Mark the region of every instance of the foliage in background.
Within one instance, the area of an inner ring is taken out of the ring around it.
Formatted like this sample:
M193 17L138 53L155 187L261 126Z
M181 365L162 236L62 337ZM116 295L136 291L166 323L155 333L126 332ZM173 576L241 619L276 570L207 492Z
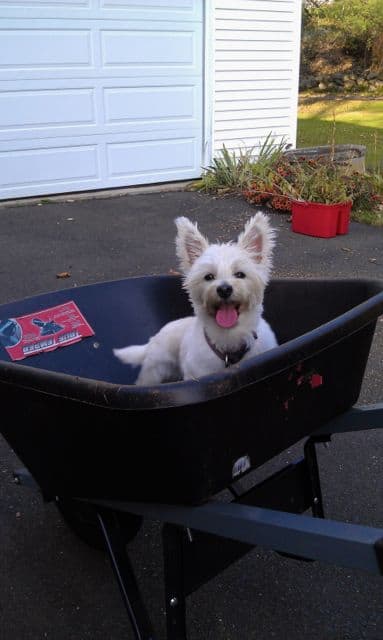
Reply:
M306 161L302 158L302 162L297 162L293 185L292 185L296 199L311 202L331 204L343 202L349 199L344 180L344 175L340 167L331 162L323 162L312 160Z
M359 64L363 62L363 66L383 70L383 56L380 45L383 28L383 5L382 0L336 0L321 2L314 2L310 0L304 0L303 31L308 35L310 40L316 40L316 36L321 38L321 45L325 40L335 46L340 46L344 53L353 56Z
M353 201L352 216L354 220L375 225L383 225L383 178L382 174L366 174L354 173L349 176L344 177L347 194Z
M383 179L382 174L364 174L356 172L345 172L345 168L332 162L330 157L319 157L315 159L308 159L303 156L297 159L282 158L269 173L267 182L254 181L243 193L246 200L252 204L262 204L281 211L290 211L293 199L328 204L332 204L352 200L352 219L371 224L379 225L383 224Z
M200 190L211 191L229 191L244 188L248 183L251 178L252 172L251 166L252 158L252 150L240 150L238 155L233 151L231 152L224 146L213 160L213 164L206 168L202 177L194 186Z
M335 144L356 144L365 145L367 150L366 157L366 165L370 172L383 171L383 100L349 99L343 98L321 99L307 98L301 99L298 112L297 147L314 146L332 144L334 134L335 136ZM335 134L333 128L334 118L336 122Z
M303 156L297 159L285 157L270 171L267 184L255 180L244 192L246 200L255 204L267 204L273 208L281 210L290 210L292 200L299 200L329 204L343 202L351 198L347 190L344 178L344 169L334 163L327 157L321 157L317 159L308 159Z
M205 169L201 179L193 184L193 188L198 190L224 192L235 191L245 189L251 182L255 176L266 176L269 168L275 164L285 151L288 145L284 140L277 142L270 133L259 146L248 149L240 149L237 154L233 151L230 152L225 146L220 150L210 166Z
M194 188L223 195L229 193L242 195L250 204L267 206L275 210L287 212L291 210L291 204L294 199L331 204L351 199L353 203L352 214L354 219L372 224L383 224L383 179L382 174L345 173L344 167L335 164L329 156L310 159L303 156L298 158L289 156L286 142L278 143L269 135L255 157L253 149L240 151L237 155L223 148L199 181L194 184Z

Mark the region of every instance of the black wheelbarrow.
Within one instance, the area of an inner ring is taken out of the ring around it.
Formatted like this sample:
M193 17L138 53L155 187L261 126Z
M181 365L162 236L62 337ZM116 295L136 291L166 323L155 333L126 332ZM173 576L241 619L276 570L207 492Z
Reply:
M383 427L383 404L354 408L359 395L377 319L383 311L383 283L363 280L275 280L267 287L264 313L276 332L280 346L260 356L204 378L149 387L136 387L132 384L137 373L112 356L112 348L144 342L166 322L190 314L191 308L177 276L160 276L127 279L55 292L0 306L4 345L0 350L1 431L25 467L16 471L16 480L38 486L45 500L54 500L73 530L90 544L107 548L137 640L156 638L128 556L127 544L137 532L144 517L162 522L168 640L186 639L185 597L258 544L301 560L316 560L383 573L383 529L325 520L316 452L316 443L328 441L333 433ZM60 331L61 323L43 311L70 302L75 303L95 333L62 349L47 350L13 363L8 353L19 341L16 318L31 314L45 330L43 345L51 345L49 334ZM257 484L242 478L304 438L304 456Z

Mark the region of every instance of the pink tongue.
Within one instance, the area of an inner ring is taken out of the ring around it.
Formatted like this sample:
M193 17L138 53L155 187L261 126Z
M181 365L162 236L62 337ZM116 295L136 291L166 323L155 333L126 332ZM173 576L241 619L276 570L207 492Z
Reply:
M220 308L217 312L215 318L218 325L224 328L230 328L234 326L237 322L238 318L238 313L234 306L226 305Z

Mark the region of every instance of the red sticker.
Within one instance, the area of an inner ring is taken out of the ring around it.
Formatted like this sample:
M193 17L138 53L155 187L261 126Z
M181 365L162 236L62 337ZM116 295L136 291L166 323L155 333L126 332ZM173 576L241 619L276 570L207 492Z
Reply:
M74 302L70 301L61 305L16 318L0 320L0 342L6 349L12 360L20 360L26 357L47 351L51 351L59 347L68 346L77 342L83 338L94 335L94 332Z
M323 378L320 374L316 373L314 373L313 375L312 373L310 380L310 384L312 389L322 386L323 382Z

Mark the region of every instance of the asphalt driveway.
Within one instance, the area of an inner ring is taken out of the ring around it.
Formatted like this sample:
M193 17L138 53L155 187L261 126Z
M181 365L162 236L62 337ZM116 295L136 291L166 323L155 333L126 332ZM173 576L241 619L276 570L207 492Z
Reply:
M234 238L254 209L239 198L218 199L190 192L166 192L79 201L49 202L0 208L0 303L48 291L141 274L158 274L177 269L174 247L174 217L187 214L211 240ZM36 494L13 484L12 470L20 464L6 443L0 440L0 637L6 640L132 640L133 636L106 557L83 544L64 524L53 504L44 504ZM191 640L383 640L383 579L360 571L353 571L316 563L300 563L257 548L188 599L188 626ZM327 517L383 527L383 430L335 437L329 449L320 452ZM274 273L278 276L361 277L383 279L383 229L352 223L349 235L327 240L292 234L287 217L271 213L272 222L278 231ZM162 567L157 524L146 525L131 546L133 561L140 564L138 574L156 627L164 637L163 595L161 588ZM361 404L383 401L383 317L379 320L360 400ZM57 274L67 272L68 278L57 278Z

